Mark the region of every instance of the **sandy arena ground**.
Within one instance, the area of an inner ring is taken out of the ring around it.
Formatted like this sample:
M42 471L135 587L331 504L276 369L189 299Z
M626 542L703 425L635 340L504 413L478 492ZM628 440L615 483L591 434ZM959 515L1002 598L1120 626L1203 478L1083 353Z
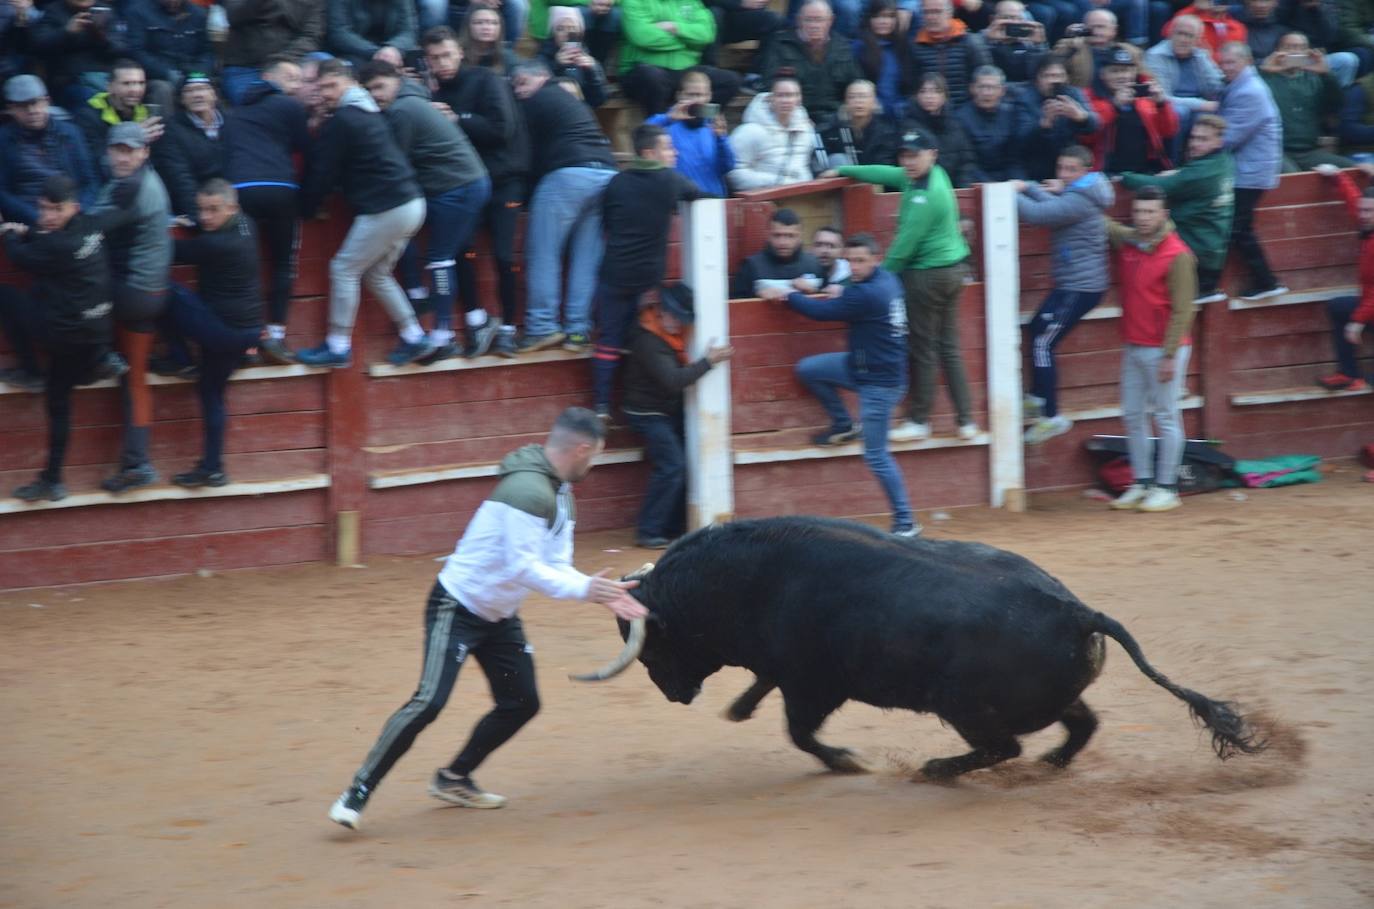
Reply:
M1316 486L1194 498L1172 515L1116 515L1074 494L1039 497L1028 515L956 510L933 534L986 541L1028 555L1132 630L1157 668L1213 697L1234 698L1273 717L1273 748L1261 757L1216 761L1179 702L1146 680L1111 642L1105 674L1086 694L1104 722L1097 736L1070 770L1055 773L1025 758L944 786L909 781L926 758L964 751L962 741L932 718L850 704L830 719L821 738L858 749L879 769L872 776L833 776L786 741L776 693L747 724L729 725L718 714L749 680L740 669L720 672L691 708L666 703L639 666L600 687L568 682L566 673L596 667L620 646L609 616L599 607L531 600L524 610L541 677L544 712L476 774L482 785L511 797L506 810L481 812L442 806L424 793L432 769L447 762L489 700L476 667L464 671L448 708L376 793L359 834L332 825L324 816L390 712L408 697L418 676L422 605L437 565L430 559L377 559L361 571L311 567L0 595L0 764L6 769L0 825L0 907L276 907L487 906L616 907L1374 907L1374 562L1369 554L1374 492L1350 466ZM581 567L628 569L645 560L620 533L579 538ZM1028 738L1027 755L1038 755L1063 735L1057 728Z

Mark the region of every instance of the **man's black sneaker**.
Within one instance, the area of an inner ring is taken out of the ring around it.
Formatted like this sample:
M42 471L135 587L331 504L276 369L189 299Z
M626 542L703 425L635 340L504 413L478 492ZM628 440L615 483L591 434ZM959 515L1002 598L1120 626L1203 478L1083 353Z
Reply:
M671 544L671 540L665 537L658 536L642 537L636 538L636 546L643 549L656 550L666 549Z
M283 339L266 338L259 341L258 346L258 354L263 363L269 365L290 365L296 362L296 358L294 352L290 350Z
M469 776L457 776L444 767L436 771L429 788L429 794L433 797L449 803L471 808L493 809L502 807L508 800L503 796L481 790Z
M502 323L500 318L488 315L486 322L479 327L467 329L468 341L464 351L464 357L471 359L486 355L501 334Z
M148 370L157 375L176 378L193 379L198 375L197 367L193 364L182 363L166 357L156 357L149 360L148 365Z
M459 356L461 352L456 344L450 341L435 346L431 352L413 361L418 365L425 366L432 365L446 359L451 359Z
M29 391L42 391L45 386L45 380L42 375L34 374L18 368L0 370L0 383L11 385Z
M97 364L93 372L92 381L96 382L108 379L116 379L128 372L128 364L120 354L115 352L106 352Z
M157 472L149 463L136 467L123 469L112 476L108 477L101 482L102 489L112 493L119 493L154 484L159 478Z
M421 360L432 352L436 345L426 336L422 336L420 340L415 342L399 341L397 345L387 356L387 362L394 366L401 366Z
M518 354L515 335L514 331L506 330L499 332L493 343L492 352L499 357L508 358L515 358Z
M823 446L839 445L853 440L859 437L863 431L860 424L855 424L849 428L841 430L833 427L814 436L813 441L816 445Z
M341 825L355 830L359 828L361 814L366 805L370 794L370 790L355 784L343 792L330 809L328 815L331 820Z
M578 332L568 334L562 345L563 350L574 353L585 353L589 351L591 347L591 342L590 338L587 334Z
M541 350L559 345L565 340L566 336L562 331L556 331L541 335L531 335L527 334L516 343L516 348L519 353L527 353Z
M16 488L12 493L15 497L26 502L36 502L42 500L55 502L66 498L68 493L65 485L59 482L50 482L40 476L32 482Z
M173 482L178 486L186 488L213 487L221 487L227 485L229 479L223 471L210 471L200 465L189 471L177 474L173 477Z

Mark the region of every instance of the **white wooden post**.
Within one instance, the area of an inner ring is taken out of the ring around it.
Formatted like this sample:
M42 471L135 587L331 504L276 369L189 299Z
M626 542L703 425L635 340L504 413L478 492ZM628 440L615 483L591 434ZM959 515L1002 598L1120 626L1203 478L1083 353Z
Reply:
M982 188L982 212L987 376L990 446L990 502L993 507L1006 507L1014 512L1025 508L1025 487L1022 431L1023 395L1021 382L1019 252L1016 192L1010 182L984 184Z
M715 366L687 391L685 398L685 421L688 476L687 493L689 530L732 519L734 511L729 362ZM688 354L694 359L703 356L710 345L727 343L730 336L729 317L727 230L724 199L708 199L682 205L682 248L685 282L693 289L696 319Z

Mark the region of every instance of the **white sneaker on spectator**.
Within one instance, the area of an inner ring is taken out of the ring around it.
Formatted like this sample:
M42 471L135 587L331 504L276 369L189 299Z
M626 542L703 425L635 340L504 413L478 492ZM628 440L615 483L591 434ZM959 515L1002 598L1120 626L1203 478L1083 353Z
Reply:
M970 441L976 438L980 431L976 423L970 422L968 423L960 424L957 429L957 435L961 440Z
M1136 510L1147 495L1149 491L1146 486L1139 484L1132 484L1118 497L1109 503L1109 507L1115 510Z
M930 438L930 427L928 423L918 423L907 419L889 432L889 440L898 442L917 441L923 441Z
M1035 395L1027 393L1023 397L1023 420L1026 422L1034 422L1041 417L1045 403L1045 399Z
M1269 288L1252 290L1241 295L1241 299L1249 302L1253 302L1280 296L1289 292L1289 288L1281 284L1276 284Z
M1228 295L1222 291L1218 290L1199 297L1194 300L1194 305L1199 305L1223 302L1228 299Z
M1143 512L1162 512L1172 510L1181 506L1181 501L1177 492L1159 487L1152 487L1136 509Z
M1073 427L1073 422L1065 417L1057 415L1056 416L1043 418L1035 422L1024 434L1024 443L1030 445L1042 444L1050 439L1068 432Z

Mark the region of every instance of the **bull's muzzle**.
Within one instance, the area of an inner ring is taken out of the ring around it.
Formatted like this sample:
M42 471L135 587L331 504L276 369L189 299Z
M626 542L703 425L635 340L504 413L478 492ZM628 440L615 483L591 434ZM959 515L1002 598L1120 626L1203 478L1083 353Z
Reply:
M601 681L614 677L622 672L637 659L644 645L646 634L646 621L643 617L631 620L625 645L620 654L613 660L594 672L582 674L569 674L572 680L587 682Z

